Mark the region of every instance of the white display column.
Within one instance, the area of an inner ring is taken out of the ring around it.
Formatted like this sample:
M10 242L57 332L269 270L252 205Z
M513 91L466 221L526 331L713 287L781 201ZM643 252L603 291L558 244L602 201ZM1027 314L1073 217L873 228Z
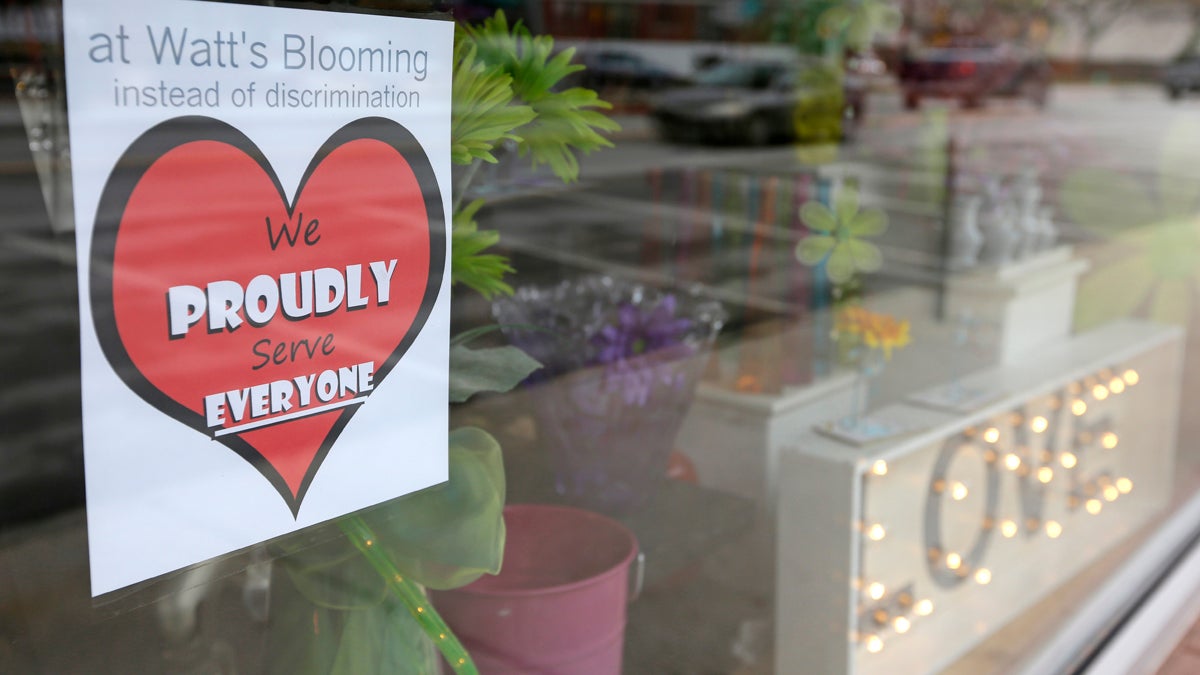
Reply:
M1037 348L1066 338L1071 332L1078 279L1089 267L1087 261L1074 257L1071 246L1060 246L1031 255L1025 259L996 266L987 265L952 274L947 281L945 305L948 317L969 316L993 328L997 336L998 359L1001 364L1014 364Z

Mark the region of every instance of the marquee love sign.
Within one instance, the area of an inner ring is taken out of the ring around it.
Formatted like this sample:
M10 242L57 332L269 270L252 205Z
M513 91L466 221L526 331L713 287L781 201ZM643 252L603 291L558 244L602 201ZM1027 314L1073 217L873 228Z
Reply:
M972 375L971 386L994 386L1004 392L994 403L971 414L957 415L901 405L881 411L917 423L927 430L889 445L853 449L817 436L803 437L783 457L780 481L777 627L778 667L785 672L861 673L937 672L1073 576L1163 508L1170 491L1179 407L1181 339L1178 329L1137 322L1122 322L1042 348L1022 363Z
M247 137L229 125L207 117L185 117L156 125L126 150L104 189L93 234L91 280L92 316L106 357L126 384L157 409L237 452L272 484L295 514L320 464L357 408L387 376L426 322L440 287L445 255L445 227L440 194L428 159L407 129L385 118L360 119L337 131L310 162L294 199L286 198L271 165Z

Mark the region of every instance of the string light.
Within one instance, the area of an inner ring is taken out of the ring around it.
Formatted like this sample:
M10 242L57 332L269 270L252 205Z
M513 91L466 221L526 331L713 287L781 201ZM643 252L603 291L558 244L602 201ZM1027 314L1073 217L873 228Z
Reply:
M875 523L868 528L867 533L868 538L877 542L883 540L886 535L886 530L881 524Z
M958 570L962 564L962 558L960 554L952 552L946 555L946 567L952 570Z
M1062 525L1055 521L1051 520L1046 522L1045 529L1046 533L1050 538L1055 539L1061 535L1063 530Z
M1004 463L1006 468L1012 471L1017 470L1021 465L1021 460L1019 456L1010 452L1005 457Z
M1071 411L1076 416L1081 416L1087 412L1087 403L1081 399L1075 399L1071 405Z
M1110 431L1103 434L1101 438L1101 445L1107 449L1114 449L1118 444L1119 440L1117 435L1113 432Z
M894 629L897 634L904 634L908 632L911 627L911 621L905 617L896 617L892 623Z
M1109 389L1114 394L1119 394L1123 393L1126 387L1125 382L1120 378L1114 376L1109 383Z
M1111 485L1103 488L1102 494L1105 500L1111 502L1115 501L1120 495L1120 490L1116 487Z
M876 635L869 635L866 639L866 647L868 652L875 654L882 651L884 644L882 639Z
M1013 520L1005 520L1001 523L1000 530L1004 538L1012 538L1018 533L1018 525Z
M1093 387L1091 391L1093 398L1099 401L1105 400L1109 394L1109 390L1104 385L1098 384Z
M1133 485L1131 480L1126 477L1117 478L1116 486L1121 494L1128 494L1132 489Z
M1070 452L1064 452L1060 457L1060 464L1067 469L1071 469L1078 465L1078 460L1077 456Z
M1046 484L1050 483L1053 479L1054 474L1052 469L1049 467L1040 467L1037 472L1037 478L1041 483Z
M1135 386L1140 380L1139 374L1134 369L1128 369L1122 374L1122 378L1128 386Z
M961 482L955 482L951 488L951 498L955 501L962 501L968 496L969 492L967 486Z
M886 588L882 583L874 582L867 587L867 595L874 600L881 600L886 593Z
M1036 416L1031 420L1030 425L1031 430L1038 434L1045 432L1048 428L1049 424L1047 419L1043 416Z
M928 599L919 600L914 607L915 614L923 617L928 616L933 612L934 606L932 601Z
M986 568L980 568L975 573L974 578L977 583L981 585L987 585L992 580L992 573Z
M998 442L1000 437L1000 432L998 428L994 427L990 427L984 431L983 436L984 441L990 444L994 444Z
M1102 502L1097 499L1088 499L1085 504L1085 508L1089 514L1096 515L1100 513L1102 509Z
M875 461L872 466L871 471L875 476L885 476L888 472L888 466L886 461L881 459Z

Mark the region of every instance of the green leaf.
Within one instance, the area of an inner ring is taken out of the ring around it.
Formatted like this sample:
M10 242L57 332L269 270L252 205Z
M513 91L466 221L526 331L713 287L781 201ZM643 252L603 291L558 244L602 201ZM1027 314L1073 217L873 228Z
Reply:
M463 27L463 35L475 48L475 56L490 69L511 77L511 89L516 100L529 106L536 117L520 130L519 148L521 156L530 156L535 167L544 163L564 182L572 182L578 178L579 168L576 152L588 153L612 145L600 132L619 130L619 125L599 112L612 107L590 90L579 88L555 91L566 77L583 69L580 65L572 64L573 48L554 54L554 40L548 36L534 36L519 22L510 29L502 10L477 26Z
M476 46L460 32L456 35L454 76L452 82L451 157L455 164L469 164L473 159L496 163L493 151L499 142L506 140L520 141L515 130L533 120L536 114L530 106L513 104L512 78L501 69L490 67L478 60Z
M504 539L502 513L505 497L505 480L500 446L490 435L479 429L467 428L453 430L449 437L449 481L368 509L359 514L379 534L379 545L407 577L426 586L440 589L461 586L488 572L497 573L502 558ZM273 542L280 564L304 599L320 607L334 609L361 609L381 604L389 598L383 579L336 527L313 527Z
M851 240L841 243L847 250L853 261L855 268L860 271L869 272L877 271L882 268L882 254L878 247L869 242L858 240Z
M843 283L851 279L856 271L855 262L848 247L844 245L835 246L830 255L826 266L826 270L828 278L835 283Z
M884 232L887 228L887 215L880 209L872 208L857 214L849 224L848 228L851 234L857 237L867 237L876 236Z
M847 183L838 192L834 200L834 210L838 223L842 225L847 225L854 220L859 210L859 197L857 188L853 184Z
M836 218L832 211L822 203L814 201L810 201L802 205L800 212L801 217L803 221L810 229L827 234L832 234L837 226Z
M455 345L450 348L450 402L455 403L463 402L479 392L505 392L512 389L542 365L517 348L510 346L475 350L462 345Z
M439 657L430 647L420 627L401 604L394 600L370 608L352 611L347 618L330 675L361 675L365 673L382 673L401 675L438 675L440 667Z
M465 585L485 573L498 573L503 556L505 533L502 512L505 501L505 481L501 448L494 438L479 428L461 428L450 433L450 481L396 501L364 512L363 518L379 536L380 543L407 577L429 588L446 589Z
M823 261L834 247L836 242L833 237L825 235L808 235L797 247L796 254L798 259L803 263L813 267Z
M485 202L477 199L458 210L453 217L451 256L451 284L461 283L475 290L488 299L499 294L512 294L512 289L502 278L514 271L505 256L481 253L499 241L499 235L496 231L479 230L474 217Z

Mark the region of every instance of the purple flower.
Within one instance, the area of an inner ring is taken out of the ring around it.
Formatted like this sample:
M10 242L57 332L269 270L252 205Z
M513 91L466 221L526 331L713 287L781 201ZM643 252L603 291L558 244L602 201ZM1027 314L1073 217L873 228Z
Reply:
M632 303L624 303L617 308L615 323L606 325L593 336L592 342L596 350L593 363L606 366L605 389L610 393L619 392L628 405L645 406L658 385L669 387L683 386L687 381L673 361L691 353L695 349L684 340L694 325L691 319L676 316L677 304L675 296L668 294L652 307L640 307Z
M627 302L618 307L616 323L605 326L591 339L597 350L594 360L596 364L611 364L657 351L664 348L681 344L693 324L690 319L676 316L677 302L674 295L665 295L654 307L644 308Z

